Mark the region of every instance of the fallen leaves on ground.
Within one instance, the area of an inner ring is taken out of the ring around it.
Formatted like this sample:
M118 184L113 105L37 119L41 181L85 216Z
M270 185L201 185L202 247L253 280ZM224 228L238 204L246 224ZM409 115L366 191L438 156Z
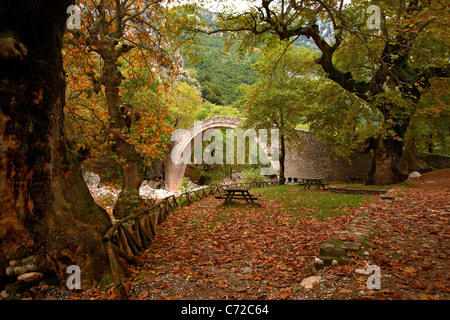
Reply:
M443 170L423 175L420 179L411 180L402 186L395 187L393 192L397 194L396 200L381 200L376 204L368 207L371 212L356 228L361 227L371 230L368 240L370 249L370 256L364 257L355 254L351 256L355 266L359 268L363 265L375 265L380 267L381 279L381 290L368 290L366 282L369 276L360 276L350 271L351 266L341 266L328 269L324 273L327 280L320 292L315 292L314 296L320 299L379 299L448 300L450 290L450 265L448 259L450 244L450 207L448 202L450 187L450 170Z
M139 258L144 264L140 267L130 266L131 277L127 278L126 286L130 299L265 299L431 299L448 300L450 288L450 268L448 260L450 243L450 229L449 225L450 207L448 203L449 193L450 169L424 175L420 178L394 188L396 200L381 200L369 202L360 207L345 209L338 214L323 218L317 216L314 207L293 203L291 198L284 201L262 196L256 205L239 204L232 206L223 206L221 200L209 198L174 211L159 229L150 248ZM349 254L352 264L325 268L317 273L322 279L313 289L303 289L300 285L301 280L313 274L312 262L321 244L346 227L353 218L364 210L370 210L369 214L355 226L370 230L367 255ZM355 269L364 269L369 265L380 266L381 278L381 289L371 291L367 286L367 280L370 275L356 274ZM112 292L90 292L91 298L104 299L113 298ZM328 191L315 191L321 198ZM294 194L301 190L294 190L289 193Z
M401 299L447 299L450 288L450 265L448 259L450 244L450 207L448 202L450 187L450 169L427 174L408 183L408 187L397 190L397 198L393 201L383 201L381 205L374 208L370 216L372 235L369 239L371 250L372 264L378 265L381 269L382 288L392 291Z
M183 299L292 299L300 288L299 284L303 278L312 275L311 262L317 254L320 245L346 226L357 212L349 210L344 214L318 219L306 206L303 214L295 214L282 202L262 197L256 206L242 203L224 207L221 200L210 198L174 211L162 226L151 247L141 258L145 266L141 268L134 267L131 294L131 299L161 299L168 296L183 295ZM140 293L160 287L161 281L169 281L172 285L161 292L150 294L146 296Z

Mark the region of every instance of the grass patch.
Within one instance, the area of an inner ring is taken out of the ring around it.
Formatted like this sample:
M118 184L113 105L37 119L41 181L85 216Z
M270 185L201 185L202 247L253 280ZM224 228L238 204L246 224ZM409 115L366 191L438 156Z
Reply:
M317 218L326 218L347 213L346 209L360 206L365 202L373 199L373 196L367 195L340 194L328 193L318 193L305 190L298 186L275 186L277 187L272 187L253 189L261 196L261 200L266 199L274 200L279 203L283 203L285 210L292 212L292 217L297 217L305 215L312 215Z
M187 203L187 199L185 197L181 197L177 199L177 203L179 207L180 207L186 204Z
M188 224L190 228L195 230L201 227L202 225L202 221L193 219L189 221Z
M220 222L227 222L232 218L233 214L233 213L227 210L228 211L221 211L217 212L217 214L214 218L215 221Z

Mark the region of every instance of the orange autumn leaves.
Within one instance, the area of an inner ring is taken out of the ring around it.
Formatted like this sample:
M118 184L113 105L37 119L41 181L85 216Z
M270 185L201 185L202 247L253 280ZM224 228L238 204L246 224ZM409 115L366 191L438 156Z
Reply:
M95 158L107 153L109 142L113 140L114 134L111 129L111 124L114 120L108 107L105 87L106 61L108 54L112 54L111 59L116 59L123 80L117 85L118 91L117 103L129 103L140 116L139 121L133 122L129 132L121 132L123 138L129 143L149 162L162 157L172 130L167 119L170 108L169 98L170 90L169 84L175 80L182 62L179 50L181 44L180 35L182 31L176 19L184 18L183 24L190 20L188 10L164 7L157 1L149 3L145 1L137 0L129 2L99 1L80 1L76 3L81 9L81 29L65 35L63 52L67 81L66 110L81 143L89 146Z

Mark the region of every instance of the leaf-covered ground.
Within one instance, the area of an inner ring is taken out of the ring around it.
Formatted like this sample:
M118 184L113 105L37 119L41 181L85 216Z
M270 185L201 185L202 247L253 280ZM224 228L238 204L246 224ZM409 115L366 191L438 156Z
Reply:
M228 206L222 206L223 200L209 198L188 207L184 207L173 212L160 229L160 234L156 237L152 248L148 250L143 259L145 267L133 269L133 276L130 282L130 290L134 299L280 299L292 297L291 287L298 284L305 277L311 274L310 263L318 252L319 245L345 226L351 219L355 211L343 209L344 205L351 206L360 204L371 197L324 194L320 192L306 192L298 187L281 187L256 190L253 192L261 195L257 205L238 203Z
M381 268L381 290L370 291L366 290L360 295L376 299L448 299L450 290L450 265L449 261L450 247L450 202L450 170L444 170L430 173L408 183L406 187L397 189L397 198L393 201L384 201L376 206L366 222L372 231L369 241L371 249L371 263Z
M331 194L326 191L306 191L298 186L252 189L252 193L259 194L258 205L240 203L224 207L221 200L210 198L175 210L159 229L152 245L140 259L143 263L142 267L130 266L131 276L127 279L126 286L131 299L386 299L448 299L450 287L449 256L450 237L449 216L449 190L450 170L431 173L395 188L396 200L380 200L380 196L363 196ZM367 209L371 212L358 222L361 229L370 230L367 255L350 254L353 263L344 266L326 267L317 273L312 268L312 263L319 250L319 246L340 230L345 229L350 221ZM355 269L363 269L368 265L380 266L381 272L381 290L371 290L367 289L367 276L356 273ZM300 281L312 275L319 276L322 280L311 289L301 288ZM100 299L113 298L112 290L105 292L95 290L89 293L89 298Z

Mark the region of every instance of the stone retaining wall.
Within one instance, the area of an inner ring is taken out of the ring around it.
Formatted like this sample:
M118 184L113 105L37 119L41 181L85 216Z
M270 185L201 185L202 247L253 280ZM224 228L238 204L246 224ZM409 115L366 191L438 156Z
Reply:
M312 133L304 130L297 130L299 143L300 147L294 147L290 146L286 156L285 165L285 178L322 178L328 181L345 181L351 178L359 178L366 181L372 160L370 154L355 154L351 159L351 164L341 158L334 158L331 154L331 145L317 140Z
M421 158L426 162L426 164L436 170L450 168L450 157L442 156L440 155L430 154Z

